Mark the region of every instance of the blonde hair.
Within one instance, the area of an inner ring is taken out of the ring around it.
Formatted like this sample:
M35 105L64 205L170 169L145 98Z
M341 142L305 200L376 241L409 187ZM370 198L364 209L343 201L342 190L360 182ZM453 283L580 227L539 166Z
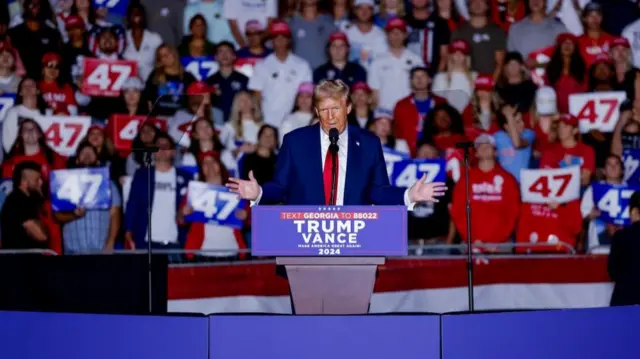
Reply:
M472 87L473 87L474 81L473 73L471 69L471 58L469 55L465 55L465 63L464 61L465 68L464 72ZM451 86L453 74L453 57L448 55L448 59L446 67L446 71L447 87Z
M229 119L235 131L236 137L238 139L243 139L243 130L241 114L239 109L240 105L240 97L243 95L248 95L251 101L253 109L252 114L253 120L259 128L264 124L262 113L259 103L256 98L251 92L245 91L239 91L234 97L231 110L230 119Z
M322 80L314 89L314 100L315 104L327 98L332 98L336 99L339 98L345 101L348 101L349 95L349 87L343 81L339 80Z
M405 16L405 11L404 0L399 0L398 2L397 0L396 12L396 16L401 18ZM381 0L380 2L379 9L379 13L382 15L386 16L388 15L385 0Z
M167 49L174 56L175 62L175 67L177 68L179 76L182 80L184 74L184 70L180 61L179 55L176 49L168 44L164 43L157 48L155 56L155 69L153 75L153 80L154 84L162 84L166 83L166 75L164 70L164 66L160 59L160 51L163 49Z

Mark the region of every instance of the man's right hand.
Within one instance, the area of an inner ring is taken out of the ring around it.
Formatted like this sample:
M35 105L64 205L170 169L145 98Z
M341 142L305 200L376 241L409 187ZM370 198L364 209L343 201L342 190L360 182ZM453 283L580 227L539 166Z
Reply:
M249 180L244 180L237 178L229 178L229 183L225 184L232 192L238 194L238 198L253 201L257 200L261 190L260 186L253 175L253 171L249 171Z

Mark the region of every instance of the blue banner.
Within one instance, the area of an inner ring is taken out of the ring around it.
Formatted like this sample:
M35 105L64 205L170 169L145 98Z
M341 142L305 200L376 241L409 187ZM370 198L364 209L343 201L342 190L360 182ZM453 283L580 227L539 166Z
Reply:
M252 254L260 256L407 256L407 210L405 206L266 206L254 206L252 210Z
M394 164L390 182L392 185L402 187L409 187L411 186L424 175L426 175L426 182L446 182L446 164L444 159L409 159L395 162Z
M636 149L628 149L623 151L622 157L624 166L624 178L625 182L631 185L636 185L640 184L640 150Z
M107 8L110 14L114 14L122 17L126 17L127 8L130 0L92 0L94 8Z
M111 188L109 171L108 167L102 167L98 168L87 168L56 170L51 172L50 179L50 190L52 207L55 212L64 211L72 211L79 207L90 210L93 209L107 209L111 208Z
M13 188L13 184L12 179L0 179L0 209L1 209L8 195L12 192Z
M635 191L640 190L640 186L631 186L623 184L619 185L614 185L602 183L592 183L594 205L600 212L599 218L605 222L620 225L626 225L630 224L629 209L629 201L632 195Z
M15 102L16 96L15 94L3 93L4 94L0 94L0 122L3 121L6 114L9 109L14 106Z
M199 81L203 81L210 77L218 71L219 67L217 63L212 56L208 56L194 57L186 56L181 58L181 62L185 70L189 72Z
M230 192L227 187L195 181L190 181L188 187L188 205L193 209L193 213L185 217L186 221L190 222L209 223L236 228L242 228L243 224L243 220L237 217L237 211L245 209L246 201L238 199L236 194Z
M403 160L407 160L411 158L409 154L403 153L389 148L383 145L383 154L387 168L387 172L391 182L391 178L393 171L394 165L395 163Z

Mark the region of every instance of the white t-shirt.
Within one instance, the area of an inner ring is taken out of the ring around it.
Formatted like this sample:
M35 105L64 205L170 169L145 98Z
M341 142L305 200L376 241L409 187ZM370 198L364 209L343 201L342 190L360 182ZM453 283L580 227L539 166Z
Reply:
M131 30L127 30L126 35L126 47L123 54L123 58L137 62L138 66L138 75L144 83L153 70L155 65L156 50L163 42L163 41L160 35L154 32L144 29L140 50L136 49L132 36Z
M269 18L277 18L278 8L277 0L224 0L223 16L229 20L235 19L237 22L241 33L244 34L247 21L252 20L257 20L266 28Z
M359 61L360 64L368 70L374 59L381 54L385 53L388 49L387 39L383 30L375 26L367 33L362 33L356 25L352 24L347 27L346 34L349 40L350 48L350 61Z
M223 127L219 135L220 140L225 149L233 150L237 148L236 139L236 134L235 127L230 123L232 122L227 122ZM248 119L250 120L242 120L242 131L243 137L241 140L246 143L253 144L257 144L258 136L258 132L260 127L254 120Z
M197 254L204 256L214 257L233 256L238 254L239 246L235 236L235 230L230 227L213 224L205 224L204 239L201 249L210 251L211 252L204 251Z
M631 46L631 50L633 62L633 66L637 68L640 67L640 18L625 27L621 35L628 40Z
M176 221L176 199L177 183L176 170L172 167L169 171L165 172L155 171L155 187L154 191L151 217L152 241L158 243L165 244L178 242L178 227Z
M307 126L309 125L313 117L311 113L297 111L291 114L287 115L282 124L279 132L280 138L280 145L283 141L284 135L296 129Z
M469 103L473 94L474 89L474 85L469 79L465 73L461 72L453 72L451 75L451 82L448 81L448 76L446 72L441 72L435 75L432 86L432 92L437 95L446 99L449 103L452 106L462 113ZM475 72L472 76L474 80L476 76Z
M293 108L299 85L305 82L312 82L312 72L310 66L307 61L291 53L290 53L285 62L280 62L274 53L269 55L261 62L256 65L253 76L249 80L248 89L261 92L262 100L262 105L265 122L279 128L284 118Z
M371 89L378 91L379 99L379 107L384 109L393 110L397 102L411 93L410 74L410 70L417 66L425 66L421 57L405 49L400 57L395 56L389 52L382 54L374 60L368 73L368 84Z

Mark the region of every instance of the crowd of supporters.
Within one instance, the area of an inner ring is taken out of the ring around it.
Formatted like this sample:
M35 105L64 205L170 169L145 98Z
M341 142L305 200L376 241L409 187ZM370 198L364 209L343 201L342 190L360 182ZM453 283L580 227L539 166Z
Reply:
M464 160L457 143L472 142L470 178L473 241L487 244L487 252L512 252L504 243L550 243L538 251L563 251L572 246L582 252L609 243L611 236L622 226L602 221L591 190L592 183L622 184L626 178L623 151L640 149L640 79L636 66L640 64L640 2L625 0L251 0L11 0L0 8L0 98L11 101L0 110L3 178L11 184L0 217L2 249L48 248L61 253L73 253L145 248L150 225L154 248L212 250L201 255L229 258L244 257L239 250L250 246L250 207L238 208L234 215L245 223L242 227L185 221L194 210L186 200L188 183L193 180L223 186L230 175L248 178L251 171L260 184L272 179L278 151L286 133L315 123L312 86L323 80L340 79L351 87L349 124L375 132L386 151L421 159L446 158L450 193L438 203L420 204L409 215L409 239L413 245L452 244L467 240ZM109 167L111 208L54 211L48 189L51 171L63 169ZM531 203L523 202L520 185L522 169L562 168L579 165L582 197L567 202ZM62 118L91 118L83 138L71 139L58 129ZM601 103L616 100L615 108L589 107L572 108L572 94L602 93ZM129 119L149 118L138 122L125 147L119 145L117 117ZM613 112L615 126L583 130L580 123L586 119L607 121ZM136 71L122 80L114 69L100 74L101 66L112 62ZM159 148L150 159L142 149Z

